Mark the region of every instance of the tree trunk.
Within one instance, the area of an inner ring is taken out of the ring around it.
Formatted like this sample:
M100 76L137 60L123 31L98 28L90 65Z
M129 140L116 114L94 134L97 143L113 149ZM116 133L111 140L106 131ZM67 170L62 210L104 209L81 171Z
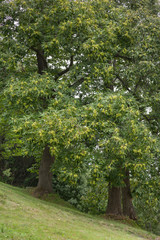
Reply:
M124 180L125 184L125 187L122 188L122 194L123 210L123 214L124 216L128 216L131 219L135 220L137 219L134 207L133 208L132 197L130 186L129 173L128 169L125 174L126 175Z
M108 199L108 203L106 213L108 215L116 215L114 216L120 215L122 214L121 205L121 188L119 187L111 186L111 184L109 184L108 195L109 193Z
M51 167L54 162L54 157L51 156L48 145L46 146L43 153L42 159L40 164L39 173L39 178L37 187L34 192L34 195L37 197L41 196L45 194L51 193L53 192L52 183L52 174L50 171ZM44 74L44 71L48 69L47 63L46 59L44 55L44 52L40 46L38 49L34 47L32 47L30 48L36 52L37 59L38 73L42 75Z
M40 165L39 174L39 179L37 187L35 190L34 194L37 196L40 196L46 194L51 193L53 192L52 183L52 173L50 171L51 167L54 162L54 157L51 156L49 149L49 147L45 147L42 158Z
M42 75L44 70L46 70L48 68L46 60L44 56L44 52L39 50L37 50L36 53L37 59L38 69L38 73Z

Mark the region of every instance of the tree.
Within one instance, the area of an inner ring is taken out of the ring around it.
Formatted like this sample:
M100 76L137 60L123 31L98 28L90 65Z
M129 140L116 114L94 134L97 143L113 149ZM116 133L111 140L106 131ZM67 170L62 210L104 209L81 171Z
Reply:
M48 1L47 4L41 1L14 1L8 2L2 1L2 15L1 26L4 34L3 41L9 49L15 60L10 67L12 74L12 78L8 74L9 83L5 90L5 97L9 92L7 103L12 109L8 108L8 116L20 119L24 117L28 118L37 119L41 118L41 114L53 104L56 105L58 93L60 95L59 89L68 86L74 88L83 82L83 77L79 73L83 67L79 62L84 61L80 49L83 44L92 32L90 28L92 20L91 21L92 9L89 12L85 3L74 2L74 6L71 1ZM39 181L37 191L42 192L52 192L52 186L50 168L55 158L50 150L46 139L45 146L40 146L44 149L39 174ZM71 82L67 74L71 70ZM37 70L38 74L33 75ZM87 11L87 15L82 13ZM64 80L66 84L63 86ZM63 82L58 86L59 82ZM41 74L45 77L40 77ZM12 120L12 127L14 125Z
M86 124L92 128L92 132L89 132L88 140L88 144L90 143L92 147L92 153L94 157L93 161L96 166L93 172L96 173L94 179L99 178L99 174L103 174L103 175L109 183L108 201L107 214L120 215L122 214L128 216L132 219L136 219L136 216L132 202L132 194L130 184L130 178L135 179L140 171L142 175L149 174L145 172L146 166L152 166L153 161L155 161L156 145L156 138L153 138L149 130L141 120L141 115L135 100L130 96L121 93L109 94L106 96L101 96L93 101L95 102L86 107L87 115L86 113L87 119ZM122 189L122 194L123 210L121 207L121 187Z
M151 1L146 2L142 1L119 1L119 4L123 7L117 7L117 16L116 11L112 11L112 15L109 15L109 21L101 21L103 17L99 20L99 26L103 31L99 31L95 38L95 45L100 42L101 39L105 39L105 36L108 36L108 29L106 26L112 21L112 27L110 31L110 36L112 32L112 42L102 46L106 58L101 61L96 65L97 69L96 73L101 79L101 84L100 86L103 91L107 88L118 91L123 89L132 95L137 100L143 121L147 121L150 128L153 134L159 132L158 119L156 116L159 112L157 103L159 94L159 82L158 78L159 74L159 63L158 59L159 45L157 26L159 26L159 17L157 17L158 9L158 5L152 5ZM107 59L108 68L110 72L108 78L102 77L102 70L105 65L106 68L106 60ZM128 199L128 206L131 206L131 193L128 197L124 195L124 199ZM128 191L122 191L130 193L129 184L128 180L126 180ZM94 59L96 55L98 60L98 50L97 52L97 56L95 52L90 56ZM153 105L156 106L156 114L154 111L151 103L153 98ZM114 188L113 192L117 191L117 196L119 196L119 188ZM101 12L101 16L106 14L105 10ZM110 59L106 57L109 51ZM155 95L156 96L156 102L155 103ZM125 179L128 179L127 175Z
M52 191L51 175L50 170L52 163L66 158L69 163L81 167L84 159L98 161L98 165L108 167L113 164L113 169L109 173L104 171L106 178L110 183L107 213L121 214L121 187L123 187L123 213L135 219L133 211L130 184L130 178L135 177L136 160L142 157L142 163L147 153L148 164L151 149L145 154L146 145L152 143L143 121L148 121L148 125L154 134L159 122L154 111L158 112L154 102L149 100L159 94L159 84L158 80L159 70L159 34L157 30L160 21L153 10L152 14L142 0L137 2L131 6L131 1L76 1L62 0L44 2L40 1L21 1L17 0L7 2L3 0L1 10L2 14L1 25L5 49L9 49L10 58L3 62L5 69L9 69L9 73L5 70L6 78L3 77L3 84L7 80L3 87L3 105L6 110L5 116L2 112L2 118L7 119L8 132L5 134L6 152L17 151L22 155L33 155L40 162L39 181L37 192L41 194ZM106 112L107 101L111 104L107 117L111 120L107 123L103 112L97 110L99 101ZM133 96L138 105L136 111L127 103ZM122 99L114 93L122 90L129 94L129 98L122 94ZM104 100L98 100L98 93L104 93ZM107 152L104 137L112 139L107 144ZM146 109L151 107L152 113L146 113ZM108 89L113 93L113 100L110 96ZM89 116L90 127L86 127ZM131 141L131 147L124 147ZM103 145L97 149L102 139ZM114 196L118 196L118 206ZM122 111L123 114L119 116L117 111ZM119 104L126 106L125 111ZM132 127L136 127L135 134ZM147 140L141 141L145 136ZM140 143L140 149L136 148ZM130 129L132 135L128 134ZM138 136L138 140L134 140Z

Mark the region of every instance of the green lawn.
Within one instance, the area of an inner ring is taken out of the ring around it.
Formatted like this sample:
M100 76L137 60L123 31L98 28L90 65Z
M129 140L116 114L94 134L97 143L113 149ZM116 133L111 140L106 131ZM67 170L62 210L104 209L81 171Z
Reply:
M67 203L55 196L46 201L34 198L24 189L16 188L0 182L0 239L19 240L136 240L157 239L154 236L140 229L129 226L116 221L107 220L101 217L97 217L82 213L73 208Z

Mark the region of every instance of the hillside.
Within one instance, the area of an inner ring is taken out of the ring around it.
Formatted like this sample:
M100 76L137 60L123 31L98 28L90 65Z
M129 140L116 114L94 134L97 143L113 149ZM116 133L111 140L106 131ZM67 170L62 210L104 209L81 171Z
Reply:
M73 208L67 203L55 196L45 201L32 197L26 190L10 186L0 182L0 239L17 240L137 240L156 239L156 237L140 229L129 226L116 221L116 222L102 218L82 213Z

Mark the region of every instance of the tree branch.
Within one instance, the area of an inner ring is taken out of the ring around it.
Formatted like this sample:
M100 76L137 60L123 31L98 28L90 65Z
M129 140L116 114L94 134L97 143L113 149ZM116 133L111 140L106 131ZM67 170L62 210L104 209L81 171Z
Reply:
M129 61L133 61L134 59L130 57L121 55L121 54L118 53L113 56L116 57L128 60Z
M72 84L69 85L69 88L73 87L73 88L77 87L85 81L85 78L83 77L81 78L80 79L76 81Z
M38 71L39 74L43 74L43 71L47 69L48 67L46 59L44 56L43 50L36 49L35 47L31 47L31 51L32 50L36 52L37 59Z
M55 80L56 80L60 77L68 72L69 72L70 69L73 65L73 54L70 59L70 63L68 67L64 70L58 73L56 77L55 76Z
M133 94L131 90L129 88L125 81L118 75L116 73L116 76L122 84L125 89L129 91L129 92Z

